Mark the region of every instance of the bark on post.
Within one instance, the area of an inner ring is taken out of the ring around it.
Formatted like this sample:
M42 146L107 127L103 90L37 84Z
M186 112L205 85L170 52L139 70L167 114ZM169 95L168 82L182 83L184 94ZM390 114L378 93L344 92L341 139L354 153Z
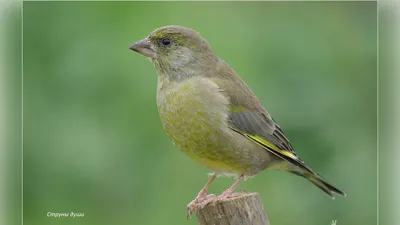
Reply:
M196 212L197 220L199 225L270 225L268 218L265 212L263 207L262 202L258 193L237 193L237 196L228 199L223 201L219 201L214 204L212 203L209 204L202 209L200 209Z

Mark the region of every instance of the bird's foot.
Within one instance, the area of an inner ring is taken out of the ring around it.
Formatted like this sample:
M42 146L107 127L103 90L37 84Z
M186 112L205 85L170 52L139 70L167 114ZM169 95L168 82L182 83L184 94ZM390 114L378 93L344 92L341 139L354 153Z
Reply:
M214 198L210 201L208 203L212 202L215 207L216 202L221 201L232 198L239 196L241 194L238 192L223 192L222 194ZM202 204L206 203L205 202L200 203ZM206 205L208 204L205 204L203 207Z
M207 195L204 193L200 193L196 198L187 205L187 219L188 219L192 216L193 212L197 211L197 210L202 208L210 202L215 198L216 198L216 195L212 194ZM207 204L204 204L205 203Z
M207 205L211 203L215 206L216 202L227 199L236 197L240 195L240 193L222 193L221 195L217 196L216 196L213 194L207 195L205 198L201 198L201 200L196 202L196 199L191 202L187 207L187 218L189 219L194 211L196 211L200 209L202 209Z

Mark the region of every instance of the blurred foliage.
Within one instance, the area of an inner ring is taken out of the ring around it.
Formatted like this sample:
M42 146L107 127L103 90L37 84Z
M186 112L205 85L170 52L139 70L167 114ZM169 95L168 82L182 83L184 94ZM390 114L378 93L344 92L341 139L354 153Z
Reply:
M157 75L151 63L142 56L129 50L130 44L146 36L154 29L164 25L175 24L193 28L201 33L210 43L214 51L238 72L285 131L299 155L314 169L349 194L346 198L339 197L333 200L304 179L279 171L266 171L242 184L239 189L260 193L272 225L327 225L336 219L338 224L354 224L373 225L376 221L376 54L376 2L25 2L23 7L24 123L24 221L28 224L147 224L196 224L196 219L186 221L186 204L192 200L207 180L207 169L191 160L174 147L162 129L155 103ZM84 212L84 218L47 218L47 212ZM211 192L220 193L234 181L229 178L219 178L211 188Z

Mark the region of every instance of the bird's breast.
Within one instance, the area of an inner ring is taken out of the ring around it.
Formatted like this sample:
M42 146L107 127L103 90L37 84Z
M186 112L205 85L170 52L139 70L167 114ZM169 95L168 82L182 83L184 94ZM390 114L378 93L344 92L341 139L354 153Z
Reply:
M159 78L159 86L157 96L157 103L160 116L162 123L167 134L180 149L186 153L199 155L206 154L207 149L213 147L218 140L222 129L224 129L228 116L227 111L228 99L220 93L218 86L210 80L206 78L189 78L178 82L174 81L165 82Z

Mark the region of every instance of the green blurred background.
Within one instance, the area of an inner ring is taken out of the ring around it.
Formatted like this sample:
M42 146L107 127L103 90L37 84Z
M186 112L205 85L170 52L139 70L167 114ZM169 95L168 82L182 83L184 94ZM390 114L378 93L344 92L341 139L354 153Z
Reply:
M240 185L238 190L259 192L272 225L329 225L333 219L339 224L376 225L376 74L377 68L376 31L376 2L25 2L23 6L24 130L24 224L137 224L141 225L176 224L197 225L195 218L186 222L186 206L206 182L209 170L191 160L173 146L162 129L155 103L157 75L151 63L142 56L129 50L130 44L145 37L154 29L169 24L188 26L200 32L210 43L214 51L239 73L284 130L298 153L311 167L347 193L347 198L338 197L334 200L305 180L281 171L266 171ZM83 218L47 218L47 212L67 212L85 213ZM211 192L220 193L234 181L230 178L219 178L211 188Z

